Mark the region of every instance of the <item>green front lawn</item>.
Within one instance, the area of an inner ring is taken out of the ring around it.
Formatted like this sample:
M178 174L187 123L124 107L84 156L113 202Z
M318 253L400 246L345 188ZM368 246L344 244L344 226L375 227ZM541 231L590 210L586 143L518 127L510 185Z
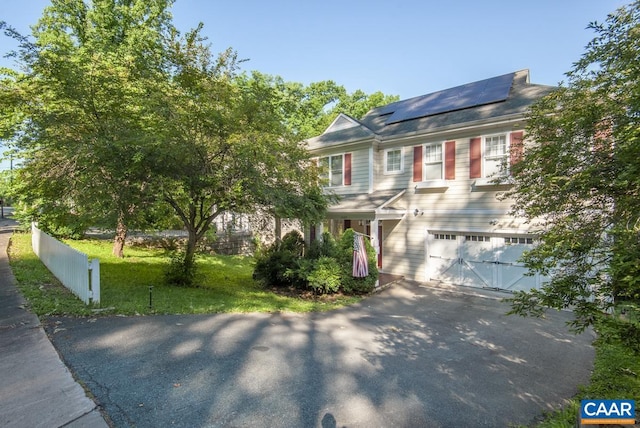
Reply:
M100 260L101 278L101 301L99 311L87 307L60 284L31 251L31 234L14 233L9 249L10 262L20 289L36 314L67 315L122 314L185 314L231 312L304 312L332 310L359 301L358 297L345 297L305 299L280 295L259 286L252 278L253 258L240 256L204 255L198 258L198 288L184 288L164 285L164 271L170 262L169 254L162 250L126 246L124 259L119 259L111 255L112 242L99 240L66 241L70 246ZM152 307L149 307L150 292L148 287L152 287Z

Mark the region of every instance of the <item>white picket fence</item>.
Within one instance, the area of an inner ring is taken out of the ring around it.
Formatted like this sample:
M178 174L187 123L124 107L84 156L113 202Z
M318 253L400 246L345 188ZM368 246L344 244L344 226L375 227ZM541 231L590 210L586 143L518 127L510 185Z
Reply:
M98 259L89 260L87 255L74 249L43 232L32 222L32 247L34 252L51 272L60 280L62 284L70 290L86 304L100 304L100 268Z

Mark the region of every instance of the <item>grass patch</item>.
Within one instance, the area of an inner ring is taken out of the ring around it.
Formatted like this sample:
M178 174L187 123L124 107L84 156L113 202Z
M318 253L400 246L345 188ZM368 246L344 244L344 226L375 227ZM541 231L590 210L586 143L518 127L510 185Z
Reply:
M87 315L91 314L91 308L87 307L82 301L77 298L56 279L33 252L31 246L31 234L13 233L8 250L12 270L17 281L17 285L29 304L33 312L39 315L48 314L68 314Z
M148 314L188 314L234 312L305 312L333 310L359 301L359 297L340 297L333 299L304 299L276 294L259 286L252 278L253 258L240 256L203 255L198 257L197 289L164 285L164 273L170 261L170 255L163 250L126 246L124 259L120 259L111 255L112 242L99 240L66 241L70 246L100 260L101 280L101 314L143 315ZM87 307L56 280L32 251L30 234L14 233L9 249L10 262L20 289L29 302L32 309L37 315L95 315L93 308ZM149 286L152 286L152 307L149 306Z

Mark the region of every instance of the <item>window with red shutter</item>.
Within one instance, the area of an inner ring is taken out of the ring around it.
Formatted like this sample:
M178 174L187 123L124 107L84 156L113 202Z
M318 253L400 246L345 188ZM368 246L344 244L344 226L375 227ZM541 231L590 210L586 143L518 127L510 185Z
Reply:
M510 165L513 165L517 163L522 159L524 151L523 132L519 131L517 132L512 132L510 139Z
M352 172L351 163L352 154L347 152L344 156L344 185L347 186L351 185L351 170Z
M422 168L423 159L422 152L422 146L414 146L413 155L413 181L418 182L422 181L422 175L423 177Z
M470 178L482 178L482 139L479 137L470 139Z
M449 141L445 143L445 179L450 180L455 180L455 141Z

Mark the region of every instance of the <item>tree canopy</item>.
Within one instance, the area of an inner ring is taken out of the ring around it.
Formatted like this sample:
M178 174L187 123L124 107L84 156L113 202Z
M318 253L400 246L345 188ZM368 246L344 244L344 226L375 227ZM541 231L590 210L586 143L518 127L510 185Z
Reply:
M379 91L369 94L359 90L349 93L344 87L331 80L310 83L306 86L297 82L285 82L280 76L270 76L255 71L249 76L244 76L247 80L267 85L271 87L278 93L276 110L289 131L300 141L321 134L341 112L357 119L363 116L373 108L394 102L400 98L396 95L386 95Z
M228 50L214 57L200 37L199 28L173 41L168 56L172 72L166 81L166 87L156 93L163 111L161 163L158 168L162 199L174 209L190 236L181 267L187 273L193 263L196 244L208 230L213 220L222 212L250 212L257 207L273 206L276 214L287 214L298 218L318 220L326 208L327 200L319 191L316 167L309 161L309 154L287 130L274 108L279 100L277 91L260 79L248 79L237 74L238 59L234 50Z
M640 300L640 27L640 2L636 2L608 16L605 23L592 23L588 25L597 35L588 45L584 54L567 75L568 81L533 107L528 124L528 140L536 142L527 146L524 157L512 170L515 184L508 195L515 200L514 213L525 217L536 226L540 235L540 245L525 255L525 262L531 268L551 275L550 280L542 289L519 293L512 299L513 311L522 314L540 314L545 307L574 308L575 319L572 325L579 330L593 323L618 300Z
M88 4L80 0L70 1L52 1L33 30L34 43L22 37L18 57L26 71L20 75L6 70L2 97L9 100L3 107L15 113L5 117L5 129L11 130L23 164L17 175L17 192L46 228L54 228L72 216L76 225L88 224L115 227L118 231L113 252L121 256L127 227L141 224L141 209L153 199L150 184L152 172L150 164L157 148L157 140L150 130L155 125L147 102L149 94L158 89L156 85L164 64L164 39L171 29L170 0L98 1Z
M330 198L319 187L318 170L300 141L310 135L319 134L340 111L359 116L375 105L395 99L378 93L369 96L360 91L350 94L330 80L305 86L255 72L241 74L239 58L233 48L214 55L202 34L202 25L183 34L174 27L169 10L174 0L53 0L33 30L33 41L18 34L3 22L0 27L21 45L15 55L24 71L3 69L0 81L0 138L10 141L23 162L16 178L16 195L24 202L29 216L40 221L45 229L54 230L67 225L76 225L81 233L88 225L115 228L114 253L121 257L128 228L154 227L159 217L172 211L190 235L181 265L188 270L193 264L195 248L220 212L253 212L257 206L277 217L295 217L309 223L321 219Z

